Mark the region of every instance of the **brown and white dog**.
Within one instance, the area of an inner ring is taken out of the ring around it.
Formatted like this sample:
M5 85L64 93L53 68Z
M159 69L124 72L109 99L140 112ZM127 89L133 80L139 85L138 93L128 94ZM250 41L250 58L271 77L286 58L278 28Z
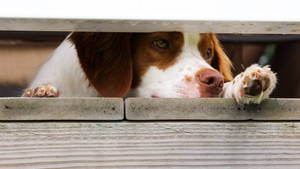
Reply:
M214 34L183 33L177 32L133 33L90 33L76 32L69 35L56 50L51 58L43 65L35 78L29 87L24 93L24 97L46 97L59 96L63 97L80 96L124 97L128 96L143 97L176 98L223 97L228 98L234 98L239 103L260 103L263 99L268 98L275 86L276 82L276 75L267 67L261 67L257 65L252 65L233 79L231 72L231 62L223 51L218 40Z

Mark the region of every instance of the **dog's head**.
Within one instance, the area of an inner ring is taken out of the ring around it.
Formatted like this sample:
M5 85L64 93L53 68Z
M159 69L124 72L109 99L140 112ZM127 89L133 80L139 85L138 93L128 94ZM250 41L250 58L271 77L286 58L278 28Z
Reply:
M97 89L101 96L122 97L127 95L131 96L172 98L185 97L217 97L222 90L224 81L230 81L232 78L230 61L222 49L219 42L214 34L204 34L172 32L159 32L155 33L73 33L69 38L75 45L81 65L91 85Z

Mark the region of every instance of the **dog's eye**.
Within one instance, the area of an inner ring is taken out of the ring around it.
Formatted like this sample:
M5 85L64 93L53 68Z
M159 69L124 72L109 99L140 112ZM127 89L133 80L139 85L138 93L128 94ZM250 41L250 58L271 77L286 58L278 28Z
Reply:
M153 41L154 46L155 46L162 49L167 49L169 46L169 42L167 40L163 39L161 39Z
M210 59L212 55L212 49L210 48L208 48L206 52L206 59Z

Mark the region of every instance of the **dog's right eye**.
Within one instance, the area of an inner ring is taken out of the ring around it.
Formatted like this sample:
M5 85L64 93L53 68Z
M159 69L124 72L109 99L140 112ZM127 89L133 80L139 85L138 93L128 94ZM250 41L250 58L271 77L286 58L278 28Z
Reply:
M210 59L212 56L212 49L210 48L208 48L206 52L206 59Z
M169 47L169 43L168 40L162 39L157 40L153 41L153 45L158 48L163 49L167 49Z

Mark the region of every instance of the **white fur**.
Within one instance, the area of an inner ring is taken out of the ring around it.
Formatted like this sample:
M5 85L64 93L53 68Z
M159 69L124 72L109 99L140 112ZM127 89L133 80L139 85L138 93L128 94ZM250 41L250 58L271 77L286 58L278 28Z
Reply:
M89 96L94 97L99 95L95 89L91 87L89 87L89 83L80 65L75 47L67 38L60 45L54 52L52 57L41 67L38 73L33 81L29 87L32 89L40 85L45 84L50 84L54 87L58 89L61 97L76 97L76 96L80 97Z

